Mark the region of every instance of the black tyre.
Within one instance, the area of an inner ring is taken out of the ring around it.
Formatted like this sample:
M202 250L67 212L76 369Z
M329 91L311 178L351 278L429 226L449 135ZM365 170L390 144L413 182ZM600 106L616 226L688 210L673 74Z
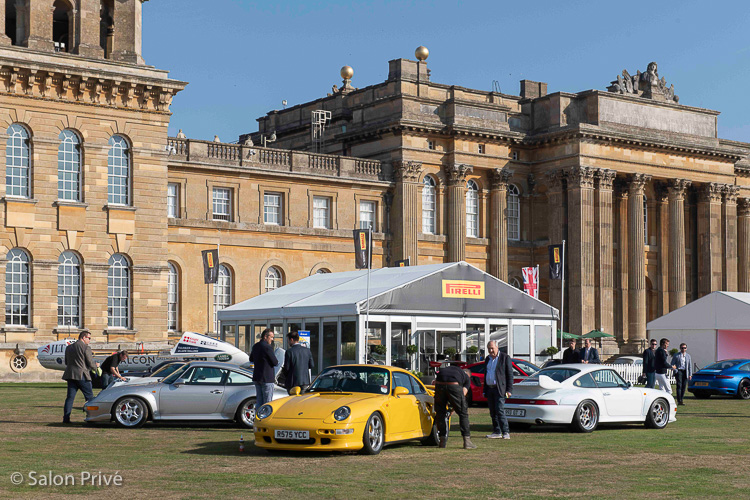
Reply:
M438 430L436 422L433 425L430 434L421 440L421 443L426 446L437 446L439 442Z
M590 400L583 400L578 406L575 412L571 426L574 431L584 433L589 433L596 429L599 419L599 410L596 404Z
M364 454L375 455L379 454L383 447L384 443L384 425L382 417L378 412L374 412L368 419L363 435L363 447L362 451Z
M750 380L744 379L739 383L738 391L736 397L740 399L746 400L750 399Z
M703 392L696 391L692 393L696 399L706 399L710 398L711 395L712 394Z
M646 416L645 423L646 427L654 429L662 429L667 426L669 419L669 413L670 411L668 402L662 398L657 398L651 405Z
M148 419L149 415L149 408L145 401L135 396L127 396L118 400L113 407L112 412L112 416L114 420L120 427L129 428L139 428L143 426Z
M238 408L235 416L235 420L242 428L253 429L254 427L255 414L256 398L249 398L243 401Z

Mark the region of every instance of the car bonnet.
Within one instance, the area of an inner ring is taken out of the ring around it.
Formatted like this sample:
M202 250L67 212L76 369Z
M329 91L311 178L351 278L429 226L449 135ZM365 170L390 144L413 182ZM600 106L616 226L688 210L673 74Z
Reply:
M324 419L328 417L338 408L342 406L351 406L356 403L368 400L379 399L386 397L382 395L365 393L309 393L299 396L293 396L284 400L282 405L274 411L273 416L279 418ZM355 408L352 408L353 417L357 417Z

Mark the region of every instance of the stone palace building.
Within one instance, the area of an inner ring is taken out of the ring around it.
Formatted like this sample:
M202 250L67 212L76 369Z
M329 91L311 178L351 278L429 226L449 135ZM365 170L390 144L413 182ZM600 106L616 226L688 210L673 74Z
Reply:
M36 347L87 330L93 334L93 346L105 352L119 347L161 349L185 330L220 334L241 346L253 343L250 330L218 332L217 310L317 272L334 272L354 269L352 228L374 227L374 267L409 258L412 265L464 260L520 287L522 267L540 265L541 299L560 308L560 281L548 281L548 245L567 241L565 329L578 334L597 328L616 336L604 346L606 354L639 351L646 339L646 322L715 290L750 291L750 144L717 138L718 112L682 104L653 62L633 76L626 71L600 90L549 93L545 83L521 80L519 96L432 82L423 46L409 59L391 60L385 81L354 89L352 68L342 67L343 84L315 101L271 112L259 119L259 131L243 131L235 144L167 136L172 100L187 85L144 63L141 53L142 0L18 1L0 3L5 30L0 36L0 131L6 144L5 190L0 213L0 258L4 262L5 324L0 330L0 379L35 370ZM221 265L217 285L204 285L201 251L218 247Z

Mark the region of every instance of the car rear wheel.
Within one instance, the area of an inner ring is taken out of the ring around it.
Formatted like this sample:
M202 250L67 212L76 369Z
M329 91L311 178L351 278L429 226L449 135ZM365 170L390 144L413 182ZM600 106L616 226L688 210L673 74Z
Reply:
M237 410L235 417L235 421L242 427L250 429L254 429L256 398L248 398L241 403Z
M594 402L590 400L583 400L578 406L575 412L571 425L574 431L584 433L592 432L597 427L598 423L599 413L598 408Z
M657 429L661 429L667 426L669 419L669 406L666 400L662 398L657 398L651 405L648 411L645 422L646 427Z
M369 418L363 434L363 453L371 455L378 455L382 449L384 442L384 426L382 417L379 413L375 412Z
M701 392L695 391L697 392L693 392L694 397L697 399L707 399L711 397L710 393Z
M737 394L737 398L746 400L750 399L750 380L745 379L740 382Z
M119 426L127 428L138 428L143 426L148 418L149 411L145 402L141 398L129 396L119 399L113 407L113 417L115 421Z

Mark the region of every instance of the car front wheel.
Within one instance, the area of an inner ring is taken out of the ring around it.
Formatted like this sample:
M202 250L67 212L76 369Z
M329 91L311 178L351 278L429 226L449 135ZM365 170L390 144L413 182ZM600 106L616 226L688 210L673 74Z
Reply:
M669 406L666 400L659 398L654 401L651 405L646 416L645 425L650 428L657 429L661 429L667 426L669 419Z
M138 428L144 425L148 417L148 408L145 402L141 399L137 397L125 397L118 400L113 407L113 416L115 421L119 426L127 428Z
M254 428L256 398L249 398L244 400L238 408L235 418L236 422L241 426L245 428L252 429Z
M594 402L590 400L583 400L578 406L575 412L571 425L574 431L578 432L587 433L592 432L598 426L598 417L599 413L598 408Z
M740 399L746 400L750 399L750 380L745 379L740 382L738 389L737 396Z
M378 455L382 449L384 442L384 426L382 417L379 413L375 412L369 418L363 434L363 453L371 455Z

